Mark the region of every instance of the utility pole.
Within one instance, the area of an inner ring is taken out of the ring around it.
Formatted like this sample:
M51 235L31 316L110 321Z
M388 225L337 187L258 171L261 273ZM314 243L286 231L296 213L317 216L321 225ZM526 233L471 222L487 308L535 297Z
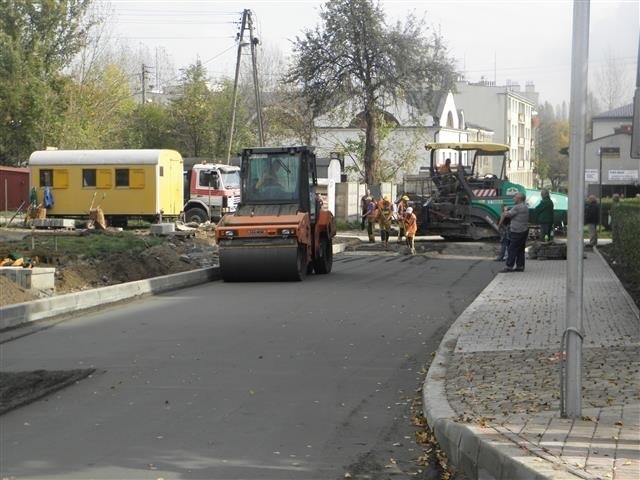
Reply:
M251 55L252 59L252 67L256 108L258 128L259 143L260 147L264 146L264 136L262 116L262 112L260 91L258 79L257 64L257 46L259 42L258 38L254 37L253 28L253 21L250 12L249 13L248 22L249 26Z
M561 396L562 400L561 411L562 417L575 418L581 417L582 389L583 297L584 266L583 257L584 244L583 235L585 151L586 135L586 118L590 0L573 0L573 28L572 43L570 117L569 178L566 297L566 327L563 337L563 345L566 349L566 361Z
M149 67L147 66L143 63L142 65L141 76L141 85L142 83L141 96L143 106L146 102L146 90L147 80L149 72Z
M264 146L264 138L261 101L258 80L257 67L256 48L259 43L258 39L253 36L253 21L250 10L244 9L242 16L241 25L238 37L238 45L233 94L231 117L226 164L230 163L231 150L233 142L237 104L237 97L238 83L242 51L242 47L251 46L252 66L257 119L258 123L258 133L260 146ZM249 42L244 42L244 34L248 27L249 31Z

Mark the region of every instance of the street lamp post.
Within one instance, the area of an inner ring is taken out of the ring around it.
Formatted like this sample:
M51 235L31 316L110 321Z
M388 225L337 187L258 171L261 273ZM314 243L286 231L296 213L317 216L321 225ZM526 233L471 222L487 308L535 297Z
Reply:
M603 170L603 157L619 157L620 153L620 147L600 147L599 150L599 171L600 169L599 178L599 232L602 227L602 221L603 215L602 208L603 186L602 174Z

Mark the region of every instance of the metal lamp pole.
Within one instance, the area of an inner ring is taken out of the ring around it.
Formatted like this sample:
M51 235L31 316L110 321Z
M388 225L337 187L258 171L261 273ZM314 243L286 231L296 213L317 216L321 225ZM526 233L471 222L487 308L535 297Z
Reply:
M603 150L601 146L599 149L599 207L598 211L599 215L598 222L598 231L601 232L602 218L602 192L603 188L602 183L603 185L602 178L602 172Z
M585 183L584 175L585 169L586 115L590 0L573 0L573 19L570 108L570 146L568 228L567 257L566 304L566 328L562 339L566 338L566 366L563 385L565 395L563 395L562 415L571 418L581 417L582 359L583 297L583 223L584 205L583 198Z

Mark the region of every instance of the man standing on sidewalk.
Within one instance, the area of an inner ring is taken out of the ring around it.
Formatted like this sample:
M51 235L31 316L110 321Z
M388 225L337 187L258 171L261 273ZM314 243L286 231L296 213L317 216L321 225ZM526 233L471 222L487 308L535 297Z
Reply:
M524 271L525 265L525 249L529 228L529 209L525 202L525 195L519 192L514 195L515 205L508 211L504 213L500 220L499 225L503 224L505 218L509 218L510 243L508 249L508 254L505 269L501 272L510 272L515 271L520 272Z
M597 226L600 222L600 211L597 198L593 195L589 195L584 209L585 223L587 225L589 233L589 247L597 246L598 235Z

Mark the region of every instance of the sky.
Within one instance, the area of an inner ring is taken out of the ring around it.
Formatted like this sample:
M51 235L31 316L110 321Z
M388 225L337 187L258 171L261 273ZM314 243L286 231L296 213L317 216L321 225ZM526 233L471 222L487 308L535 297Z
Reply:
M404 20L410 12L424 20L424 25L442 36L457 67L472 82L484 79L503 85L509 81L519 83L523 89L526 82L534 82L542 102L558 105L570 99L573 1L567 0L421 0L380 0L389 24ZM259 55L279 52L285 58L289 58L292 42L306 30L319 25L322 0L296 0L196 1L190 0L110 0L109 5L112 13L109 17L113 36L133 48L151 51L165 51L176 69L184 68L198 60L202 61L213 79L225 76L234 78L237 51L236 41L242 10L251 9L261 47ZM624 103L631 103L636 79L640 26L640 3L636 0L591 0L590 5L589 90L598 89L597 78L605 68L608 59L613 59L623 69L622 80L627 87L628 95ZM244 54L242 62L248 65L249 58Z

